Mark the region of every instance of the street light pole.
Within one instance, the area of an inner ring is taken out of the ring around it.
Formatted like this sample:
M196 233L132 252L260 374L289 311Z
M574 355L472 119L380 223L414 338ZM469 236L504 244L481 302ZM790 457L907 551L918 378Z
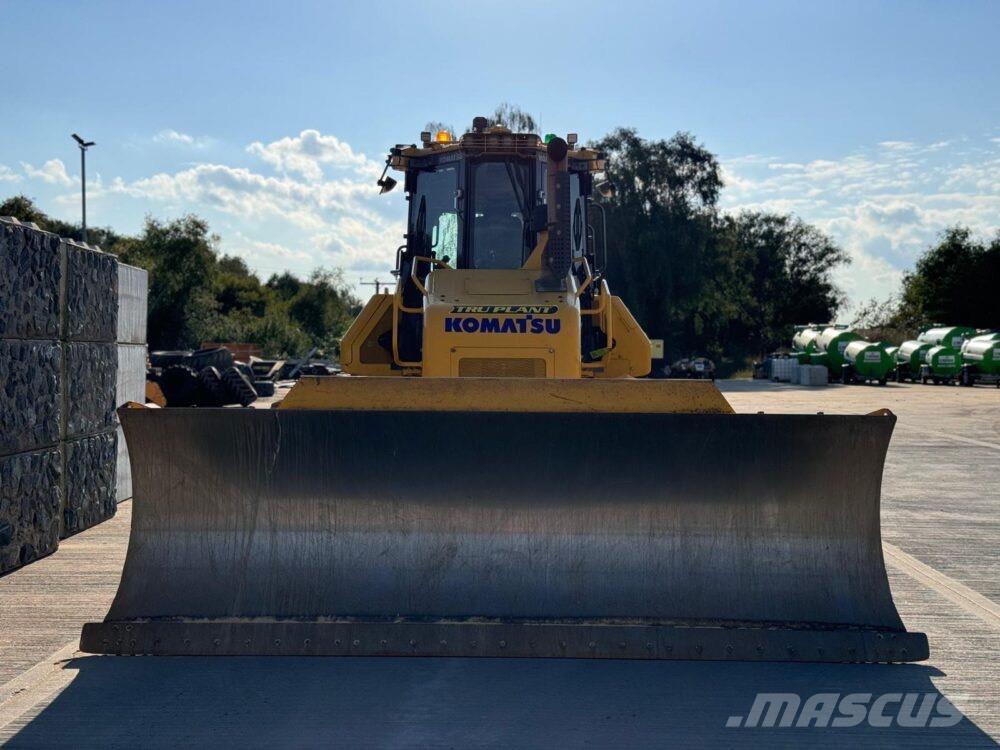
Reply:
M86 195L86 182L85 159L87 149L92 146L96 145L95 142L88 142L75 133L71 136L77 143L80 149L81 157L81 184L82 206L82 242L87 243Z

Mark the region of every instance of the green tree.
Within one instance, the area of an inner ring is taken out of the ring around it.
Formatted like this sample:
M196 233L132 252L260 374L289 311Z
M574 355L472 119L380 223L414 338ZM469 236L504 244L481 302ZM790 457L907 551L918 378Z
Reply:
M512 132L538 132L539 126L534 117L516 105L505 102L501 102L487 119L492 127L497 125L509 128ZM445 130L455 135L460 134L451 125L438 120L432 120L425 123L424 130L433 134L440 130ZM471 116L465 125L466 131L471 128L472 119Z
M148 339L151 349L196 348L202 340L212 338L210 329L218 310L213 284L218 264L215 247L219 238L209 232L208 223L192 214L173 221L164 222L148 217L141 236L122 242L119 249L122 261L147 269L149 276Z
M82 225L63 221L49 216L39 209L32 199L22 194L7 199L0 204L0 216L12 216L25 223L29 222L37 224L41 229L57 234L62 237L82 241ZM124 238L108 227L88 227L88 243L99 246L103 251L116 252L116 246Z
M907 320L900 314L899 296L893 295L884 300L872 298L859 305L850 324L852 329L868 341L888 341L898 345L904 341L915 337L916 331L920 326L918 322Z
M313 271L308 281L301 283L298 290L287 303L289 316L310 337L311 341L330 357L339 351L339 340L360 309L360 303L349 291L340 272L320 268Z
M225 316L237 311L244 311L255 317L264 316L270 306L276 301L273 291L261 282L257 276L251 272L242 258L224 255L219 259L213 281L213 290L217 305L218 312Z
M741 339L748 354L762 354L788 342L797 323L831 321L844 301L844 296L832 280L834 269L850 262L848 254L816 228L790 216L746 211L728 223L735 235L734 252L739 260L731 285L736 297L742 300L739 326Z
M534 117L517 106L506 102L501 102L495 109L489 120L491 125L498 125L506 127L513 132L532 133L537 133L539 128L538 124Z
M303 283L299 278L286 271L281 274L273 274L267 283L268 288L276 294L278 298L284 301L289 301L297 294Z
M432 138L439 130L444 130L456 136L456 131L452 126L441 121L433 120L427 122L424 127L424 130L430 133Z
M640 138L634 130L620 128L593 145L607 156L607 179L618 188L606 206L608 226L608 275L616 292L621 295L650 336L665 339L669 355L679 356L694 348L704 329L706 311L699 310L699 294L716 258L715 205L722 182L719 167L713 156L682 132L668 140L650 141Z
M664 339L668 360L699 352L715 359L722 373L742 368L748 360L788 341L795 322L832 319L843 298L831 279L834 269L849 260L843 250L817 229L791 216L748 212L735 217L721 215L716 206L723 184L717 158L685 132L666 140L646 141L633 130L622 128L593 145L607 156L607 178L618 188L606 204L608 223L608 275L613 288L621 295L650 336Z
M966 325L984 328L1000 328L1000 295L996 289L1000 275L1000 231L988 242L974 238L969 228L956 226L946 230L938 243L927 250L918 260L913 271L904 276L897 319L915 328L933 324Z

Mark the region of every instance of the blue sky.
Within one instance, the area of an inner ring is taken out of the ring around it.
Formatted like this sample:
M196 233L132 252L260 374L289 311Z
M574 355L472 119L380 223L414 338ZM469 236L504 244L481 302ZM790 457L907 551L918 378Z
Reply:
M402 232L402 195L377 196L373 182L388 146L416 140L424 122L435 119L461 126L504 100L534 113L545 131L578 132L583 139L599 137L618 124L636 127L648 139L688 130L722 159L727 183L721 202L725 209L761 208L793 212L831 233L855 258L839 279L853 302L889 295L920 252L949 224L964 223L986 236L1000 228L1000 55L997 51L1000 5L995 2L672 2L346 3L320 2L18 2L0 0L4 32L0 60L7 84L0 108L0 197L24 191L55 216L78 219L79 155L68 135L75 130L98 143L87 162L89 223L135 232L147 214L167 218L194 211L207 217L222 239L221 250L243 256L262 275L286 269L304 274L317 265L343 268L349 281L387 275Z

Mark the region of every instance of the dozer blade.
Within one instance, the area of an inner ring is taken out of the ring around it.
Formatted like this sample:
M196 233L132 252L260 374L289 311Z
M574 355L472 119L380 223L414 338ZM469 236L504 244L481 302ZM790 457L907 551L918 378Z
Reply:
M525 410L492 410L490 396L474 407L467 395L488 380L456 387L453 381L421 381L404 408L346 408L354 396L285 409L124 409L120 412L132 462L134 502L131 536L120 588L105 622L85 625L80 648L93 653L196 654L503 656L880 662L923 660L929 655L925 635L905 631L890 594L880 543L879 502L883 463L895 419L890 413L862 416L733 414L726 404L702 413L676 413L676 393L711 395L702 385L625 381L609 387L618 404L580 398L582 383L523 386ZM359 377L348 388L378 391Z

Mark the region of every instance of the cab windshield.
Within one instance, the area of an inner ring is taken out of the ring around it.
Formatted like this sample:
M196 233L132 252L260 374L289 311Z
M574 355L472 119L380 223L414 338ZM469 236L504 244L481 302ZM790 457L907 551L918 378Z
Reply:
M427 255L433 253L439 258L456 259L458 254L459 228L456 206L459 182L459 163L452 163L421 171L418 176L416 189L411 199L410 208L409 236L414 240L420 254Z
M529 226L533 196L532 183L534 163L527 160L512 161L480 161L471 163L469 171L469 193L471 198L468 216L466 266L474 269L519 269L534 245L534 238Z

